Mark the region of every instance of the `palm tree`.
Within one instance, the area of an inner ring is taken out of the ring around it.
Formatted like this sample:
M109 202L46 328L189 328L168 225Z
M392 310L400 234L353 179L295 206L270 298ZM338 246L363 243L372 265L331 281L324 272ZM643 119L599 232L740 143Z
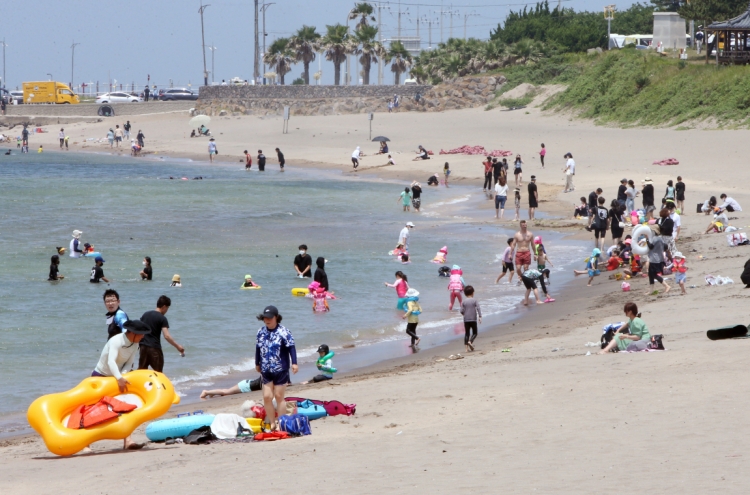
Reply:
M521 39L510 48L510 53L517 63L524 65L530 62L536 62L541 58L542 54L541 49L542 47L532 40L528 39Z
M346 57L350 50L348 28L340 23L332 26L327 24L327 33L321 40L321 47L324 51L326 60L333 62L334 66L334 81L335 85L340 85L340 80L341 64L346 61Z
M391 44L387 57L392 61L391 70L394 74L394 85L398 86L400 82L400 74L407 72L412 65L413 59L411 55L400 41L396 41Z
M355 7L350 11L349 15L349 19L353 20L360 16L360 20L356 27L358 29L362 27L368 26L367 22L368 18L373 22L376 20L373 14L374 11L373 6L365 2L361 3L355 4Z
M284 85L284 78L285 74L291 71L291 66L294 60L294 54L289 47L289 38L278 38L272 43L263 57L265 63L273 67L280 80L280 84Z
M303 77L306 85L309 85L309 66L310 62L315 60L316 56L316 52L320 50L319 40L321 35L316 32L316 27L304 25L298 30L296 34L289 39L289 47L294 53L295 61L302 62L304 66Z
M375 38L379 30L375 26L364 25L357 28L354 33L353 38L353 42L355 47L354 53L360 56L359 61L362 66L363 85L369 85L369 76L371 64L378 62L378 56L383 57L387 55L387 51Z

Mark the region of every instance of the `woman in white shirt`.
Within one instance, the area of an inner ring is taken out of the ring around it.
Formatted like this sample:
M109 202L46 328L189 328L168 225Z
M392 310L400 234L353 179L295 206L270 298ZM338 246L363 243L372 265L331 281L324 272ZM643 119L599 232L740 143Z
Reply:
M507 198L508 185L507 185L505 176L500 176L496 185L495 186L495 200L496 218L503 219L504 209Z
M634 181L629 179L626 191L626 197L627 195L626 204L626 217L631 212L635 210L634 202L635 198L638 194L635 188Z

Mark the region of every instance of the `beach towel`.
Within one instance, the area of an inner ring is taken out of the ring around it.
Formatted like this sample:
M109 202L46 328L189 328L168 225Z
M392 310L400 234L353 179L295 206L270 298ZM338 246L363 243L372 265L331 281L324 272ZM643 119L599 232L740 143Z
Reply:
M652 163L655 165L665 166L674 165L679 165L680 162L675 158L667 158L667 159L655 161Z
M236 438L238 435L238 430L252 432L250 426L244 418L236 414L216 414L214 419L210 426L211 432L219 439Z

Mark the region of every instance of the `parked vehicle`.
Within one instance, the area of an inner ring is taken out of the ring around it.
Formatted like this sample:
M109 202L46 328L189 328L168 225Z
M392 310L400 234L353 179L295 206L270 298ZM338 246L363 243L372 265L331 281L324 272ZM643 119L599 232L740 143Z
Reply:
M63 83L50 81L42 81L38 82L23 82L23 102L33 104L51 104L76 104L80 103L79 96L72 91L69 86Z
M193 93L191 90L183 88L176 88L174 89L168 89L159 95L159 99L163 101L182 100L198 100L198 94Z
M112 92L110 93L106 93L102 95L97 97L96 104L111 103L141 102L142 98L123 92Z
M15 90L10 92L9 91L11 98L15 99L17 104L23 104L23 91L19 91Z

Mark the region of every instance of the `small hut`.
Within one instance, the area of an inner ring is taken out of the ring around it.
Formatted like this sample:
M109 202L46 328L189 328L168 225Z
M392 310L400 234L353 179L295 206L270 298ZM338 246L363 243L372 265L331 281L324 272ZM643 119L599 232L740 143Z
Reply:
M732 19L720 22L715 22L708 26L706 30L714 33L713 47L717 49L717 62L720 64L746 64L750 63L750 5L747 11Z

